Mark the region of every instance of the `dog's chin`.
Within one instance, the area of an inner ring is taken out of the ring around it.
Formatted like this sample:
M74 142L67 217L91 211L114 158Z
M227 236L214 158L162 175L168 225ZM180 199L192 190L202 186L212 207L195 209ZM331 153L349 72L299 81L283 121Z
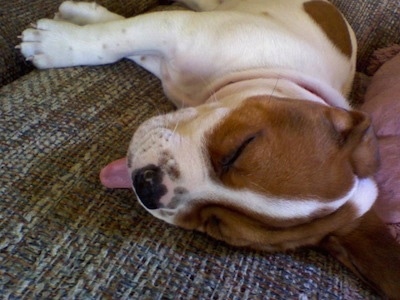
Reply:
M127 165L127 160L125 157L114 161L110 163L101 170L100 175L100 180L103 185L108 188L121 188L132 189L132 182Z

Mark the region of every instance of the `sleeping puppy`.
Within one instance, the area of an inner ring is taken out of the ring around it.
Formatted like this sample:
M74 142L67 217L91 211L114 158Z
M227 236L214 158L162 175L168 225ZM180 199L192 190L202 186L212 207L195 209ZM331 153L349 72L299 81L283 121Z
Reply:
M100 172L103 185L114 188L133 187L139 201L152 215L174 225L201 231L230 244L271 251L292 249L303 246L319 246L326 249L367 282L390 298L400 298L400 248L371 209L377 196L377 188L372 177L378 166L377 143L367 115L351 109L345 97L350 90L355 70L356 43L354 34L343 16L328 2L320 0L225 0L181 0L194 11L173 11L152 13L126 19L92 3L63 2L54 20L42 19L35 26L24 31L20 48L23 55L39 68L108 64L124 58L131 59L161 79L165 94L180 110L152 118L141 125L131 141L127 157L110 164Z

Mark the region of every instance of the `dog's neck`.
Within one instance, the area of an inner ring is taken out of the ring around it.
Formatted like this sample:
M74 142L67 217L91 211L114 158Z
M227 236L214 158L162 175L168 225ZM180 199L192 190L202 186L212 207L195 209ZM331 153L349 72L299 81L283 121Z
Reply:
M348 109L350 109L348 102L341 93L333 88L328 84L317 79L289 70L252 70L234 73L224 77L216 82L210 97L208 98L207 102L218 101L228 99L235 102L255 96L266 95L282 98L287 98L312 101L326 105Z

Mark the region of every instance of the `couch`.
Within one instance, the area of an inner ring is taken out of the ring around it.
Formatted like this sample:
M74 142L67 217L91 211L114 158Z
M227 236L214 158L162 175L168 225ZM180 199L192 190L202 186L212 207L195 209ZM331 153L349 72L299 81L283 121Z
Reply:
M112 65L45 70L34 69L13 47L18 44L18 34L32 22L43 17L52 17L62 0L17 0L0 2L0 168L0 295L6 299L283 299L380 299L371 289L331 257L315 249L303 249L289 253L268 253L230 247L200 233L188 231L168 225L154 218L141 207L130 190L113 190L104 188L99 181L99 170L111 161L125 155L130 138L139 124L150 117L174 109L163 94L159 81L144 70L125 60ZM373 51L400 41L400 9L397 1L385 0L333 0L354 28L359 42L357 76L351 98L355 105L360 105L369 75L367 68ZM175 5L161 5L155 0L97 0L101 4L119 14L130 16L154 9L175 9Z

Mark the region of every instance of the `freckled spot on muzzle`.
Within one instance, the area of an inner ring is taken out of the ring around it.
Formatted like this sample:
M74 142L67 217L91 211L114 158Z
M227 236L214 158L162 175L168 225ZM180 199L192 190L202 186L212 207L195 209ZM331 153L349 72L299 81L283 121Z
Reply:
M177 208L182 201L183 201L182 196L188 193L188 190L182 187L176 187L174 190L174 195L171 200L171 202L166 206L169 208L173 209Z
M163 151L160 155L158 163L161 168L166 172L172 181L176 181L177 180L181 177L181 173L175 159L172 154L168 151Z

